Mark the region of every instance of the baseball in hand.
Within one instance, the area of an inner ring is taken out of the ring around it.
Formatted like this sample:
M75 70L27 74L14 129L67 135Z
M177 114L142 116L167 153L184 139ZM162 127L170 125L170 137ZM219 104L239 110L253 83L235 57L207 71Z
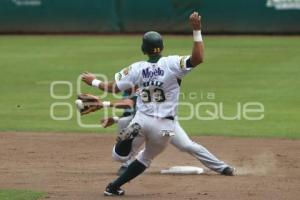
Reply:
M199 12L193 12L190 16L189 21L190 19L190 23L194 31L195 30L201 30L201 16L197 13Z

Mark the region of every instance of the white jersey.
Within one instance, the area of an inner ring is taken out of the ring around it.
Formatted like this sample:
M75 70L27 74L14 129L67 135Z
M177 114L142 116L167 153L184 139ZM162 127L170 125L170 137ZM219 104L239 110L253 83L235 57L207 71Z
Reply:
M137 62L126 68L121 71L115 75L116 83L118 88L123 91L130 88L134 86L138 86L139 90L136 107L137 110L147 115L161 118L170 117L175 117L177 113L177 105L178 105L180 89L179 80L193 68L187 68L186 61L190 56L169 56L160 58L157 63L152 63L145 61Z

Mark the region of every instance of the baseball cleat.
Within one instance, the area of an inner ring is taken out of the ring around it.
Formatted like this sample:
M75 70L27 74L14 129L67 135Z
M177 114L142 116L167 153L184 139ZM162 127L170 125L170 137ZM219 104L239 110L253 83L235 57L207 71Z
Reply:
M231 167L227 166L229 167L224 168L222 172L221 173L222 175L229 176L234 176L235 174L235 168Z
M107 196L121 196L125 194L125 191L120 188L112 187L114 186L110 183L106 188L104 192L104 195Z

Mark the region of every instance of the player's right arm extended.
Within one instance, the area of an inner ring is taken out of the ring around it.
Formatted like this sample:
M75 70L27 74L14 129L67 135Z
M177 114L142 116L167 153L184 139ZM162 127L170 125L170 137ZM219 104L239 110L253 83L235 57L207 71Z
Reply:
M98 86L97 85L97 82L94 86L93 84L92 86L98 87L101 90L104 91L111 93L116 93L120 92L120 91L115 82L116 81L110 81L106 82L100 82L98 85Z
M84 72L81 77L82 81L91 86L93 86L99 88L100 90L112 93L116 93L120 92L120 91L115 82L116 81L102 81L98 80L94 74L88 72Z

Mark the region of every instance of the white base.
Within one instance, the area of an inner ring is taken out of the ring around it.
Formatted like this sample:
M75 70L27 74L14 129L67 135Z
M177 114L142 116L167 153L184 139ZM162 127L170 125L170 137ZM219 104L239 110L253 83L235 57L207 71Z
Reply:
M172 167L168 168L170 169L165 169L161 170L161 174L202 174L204 171L204 169L199 167L189 166L174 166Z

